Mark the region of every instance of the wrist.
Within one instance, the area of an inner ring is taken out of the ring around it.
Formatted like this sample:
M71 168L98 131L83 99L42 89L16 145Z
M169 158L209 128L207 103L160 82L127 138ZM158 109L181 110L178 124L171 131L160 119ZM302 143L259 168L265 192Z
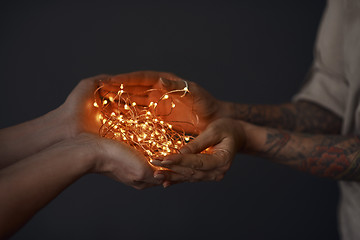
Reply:
M85 173L98 172L98 169L101 169L99 159L102 159L101 155L101 151L96 137L91 134L80 134L76 136L76 137L65 141L76 147L75 148L73 154L81 166L84 172Z
M244 133L245 137L245 142L244 146L242 150L247 153L252 153L257 152L261 150L261 146L265 143L266 133L266 132L265 128L254 125L253 124L241 121L242 123Z
M46 126L46 130L47 129L51 130L58 139L58 140L62 141L68 139L69 139L75 136L72 132L71 122L69 117L67 117L66 111L63 106L62 104L61 106L56 109L51 111L43 116L43 126Z

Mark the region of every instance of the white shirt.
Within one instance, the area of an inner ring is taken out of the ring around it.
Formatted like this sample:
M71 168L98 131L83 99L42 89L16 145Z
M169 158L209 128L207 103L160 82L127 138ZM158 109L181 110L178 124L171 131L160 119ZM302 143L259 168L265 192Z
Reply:
M343 121L342 132L343 135L360 135L360 0L329 0L319 29L315 47L314 58L314 62L307 82L301 90L294 98L295 101L300 100L306 100L314 102L342 117ZM360 239L360 182L340 181L339 183L341 194L339 209L339 228L342 239Z

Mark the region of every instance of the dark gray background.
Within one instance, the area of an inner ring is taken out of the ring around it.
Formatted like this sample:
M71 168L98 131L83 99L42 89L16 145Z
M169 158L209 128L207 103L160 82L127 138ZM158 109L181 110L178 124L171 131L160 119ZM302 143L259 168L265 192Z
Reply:
M2 92L0 96L1 118L0 127L5 127L35 118L59 106L80 79L100 73L114 74L139 70L157 70L173 72L187 79L197 82L219 99L247 103L261 103L274 104L289 101L299 88L312 61L312 48L325 1L279 1L257 0L234 1L85 1L81 2L51 1L0 1L0 75ZM224 180L218 183L183 184L164 189L156 188L138 191L98 175L85 176L66 190L40 212L20 231L15 235L14 239L257 239L337 239L336 210L338 199L338 190L335 182L316 178L258 158L238 155Z

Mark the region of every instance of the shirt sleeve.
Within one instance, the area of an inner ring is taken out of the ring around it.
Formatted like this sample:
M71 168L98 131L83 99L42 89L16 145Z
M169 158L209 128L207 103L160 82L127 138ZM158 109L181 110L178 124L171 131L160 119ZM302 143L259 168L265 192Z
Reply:
M346 101L348 93L348 83L345 77L344 71L343 42L343 30L342 1L338 0L329 0L319 29L315 46L313 67L311 68L306 82L298 94L293 97L293 101L305 100L313 102L333 112L343 118L345 111Z

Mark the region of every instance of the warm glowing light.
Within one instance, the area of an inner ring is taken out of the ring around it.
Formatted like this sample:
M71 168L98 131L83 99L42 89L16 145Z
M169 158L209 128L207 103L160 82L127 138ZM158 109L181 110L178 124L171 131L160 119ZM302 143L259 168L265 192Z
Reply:
M100 86L95 92L95 101L93 105L99 109L99 120L102 124L99 131L101 136L118 140L126 143L138 150L142 152L149 161L158 157L165 156L172 153L178 153L180 148L192 139L193 137L186 134L174 121L170 123L165 121L165 117L170 116L174 108L176 107L173 101L174 93L182 92L185 94L190 91L187 88L171 91L164 94L156 101L151 101L145 108L142 104L141 106L131 99L131 94L126 91L126 87L122 83L119 88L113 91L102 90L103 86ZM157 107L160 102L168 99L172 100L167 115L159 115L157 112ZM165 91L160 89L151 89L147 91ZM99 106L97 103L99 98L103 105ZM189 125L194 123L185 123Z

